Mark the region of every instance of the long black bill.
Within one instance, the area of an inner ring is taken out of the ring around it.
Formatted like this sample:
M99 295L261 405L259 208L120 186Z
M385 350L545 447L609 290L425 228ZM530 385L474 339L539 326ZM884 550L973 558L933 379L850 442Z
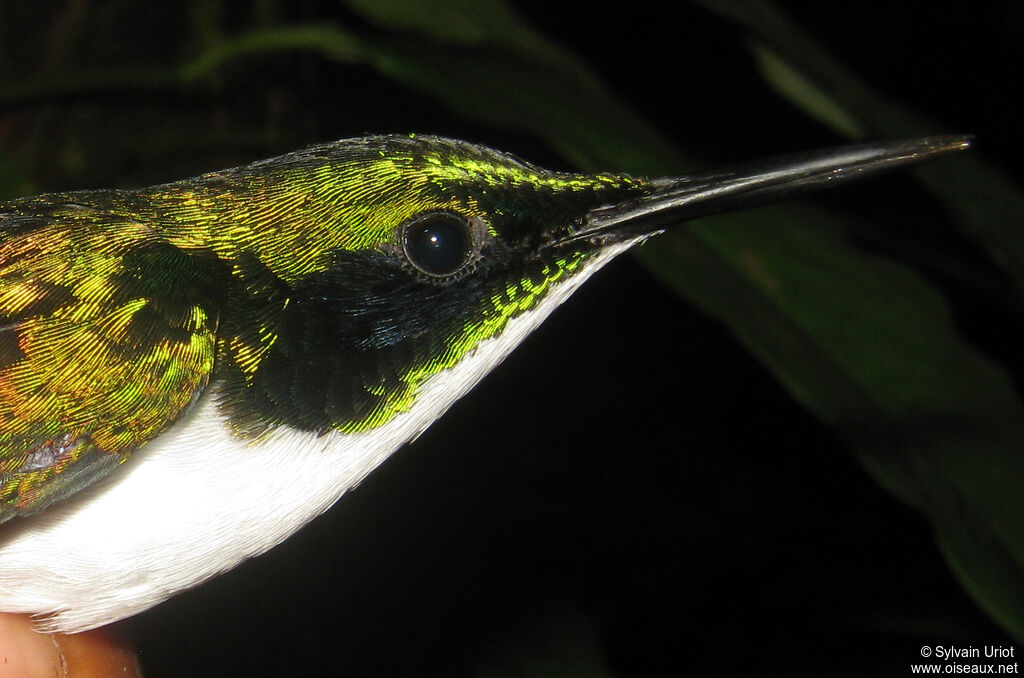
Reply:
M592 210L573 240L613 234L617 236L639 235L707 215L751 207L797 196L928 160L942 154L969 148L972 136L934 136L912 140L858 144L775 158L691 176L653 180L650 194L637 199Z

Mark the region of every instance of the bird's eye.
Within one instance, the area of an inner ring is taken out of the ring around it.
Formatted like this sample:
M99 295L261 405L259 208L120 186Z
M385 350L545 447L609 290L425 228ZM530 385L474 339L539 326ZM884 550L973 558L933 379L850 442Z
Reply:
M455 274L468 260L472 243L472 237L468 223L460 216L450 213L432 213L413 220L405 226L403 241L405 253L411 264L427 275L441 277Z

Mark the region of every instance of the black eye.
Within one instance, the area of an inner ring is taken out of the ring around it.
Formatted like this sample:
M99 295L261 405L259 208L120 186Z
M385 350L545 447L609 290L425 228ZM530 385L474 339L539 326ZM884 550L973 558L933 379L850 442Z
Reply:
M437 213L424 216L410 223L405 227L404 240L404 250L409 261L420 271L433 276L446 276L456 273L468 259L471 247L471 236L469 227L465 220L455 214Z

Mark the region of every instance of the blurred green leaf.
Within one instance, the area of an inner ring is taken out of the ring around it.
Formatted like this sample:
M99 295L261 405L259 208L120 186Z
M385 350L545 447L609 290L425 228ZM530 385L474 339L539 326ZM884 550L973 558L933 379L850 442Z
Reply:
M191 85L218 72L234 62L249 58L293 51L311 51L333 60L344 62L357 62L364 58L367 50L361 46L354 35L330 26L320 25L298 25L280 28L252 31L241 36L216 42L193 59L176 68L155 68L133 67L34 79L0 88L0 108L18 105L25 105L34 101L102 91L152 90Z
M327 58L342 62L359 62L364 56L364 50L354 35L334 27L319 25L301 25L250 32L238 38L221 41L181 68L170 78L184 84L189 84L208 76L232 62L255 56L264 56L278 52L303 50L316 52Z
M369 62L382 73L408 86L439 98L461 116L540 137L574 165L589 168L666 172L680 163L669 143L638 115L614 98L576 57L554 45L519 21L509 6L500 11L477 12L477 3L460 0L447 0L446 12L419 15L416 25L418 35L397 39L392 35L364 44ZM386 30L404 30L409 26L408 15L415 3L396 0L381 5L353 0L349 4ZM462 14L464 21L476 20L473 33L482 36L506 36L501 40L472 45L448 42L450 32L445 18L449 12ZM506 4L493 0L486 5L492 7ZM513 43L508 36L521 36Z
M838 362L848 377L865 381L867 395L884 409L858 427L841 427L879 482L928 513L949 563L968 590L994 618L1020 638L1024 638L1024 445L1024 409L1005 373L979 355L952 331L939 297L918 281L895 279L890 272L868 306L855 306L859 330L841 336L839 346L856 347L872 336L884 337L892 353L887 361L867 353L843 355ZM807 113L850 137L863 128L872 136L911 136L936 131L936 124L882 96L843 65L766 0L697 0L700 4L746 28L756 39L751 45L769 83ZM1024 290L1024 198L1013 184L974 154L954 162L940 162L915 170L921 180L949 209L964 233L975 239L1016 283L1018 297ZM829 309L849 309L852 302L872 289L872 280L844 267L843 279L857 287L800 309L774 298L793 319L838 322ZM837 415L819 399L804 397L805 404L827 420ZM832 324L811 332L827 350L828 333L844 325ZM817 285L836 279L834 269L823 267ZM892 459L900 460L904 468L894 472ZM848 251L843 258L851 262L857 253ZM799 88L790 84L795 78L806 85ZM919 326L906 327L909 318Z
M860 123L852 116L846 113L842 106L833 99L830 94L788 63L772 50L758 42L751 42L751 50L758 66L765 79L779 94L799 107L810 116L843 136L853 139L865 139L868 135Z
M901 106L852 72L811 36L803 31L768 0L693 0L697 4L739 25L754 38L750 43L768 82L783 96L841 134L857 138L856 131L863 130L868 136L896 138L942 132L970 133L972 130L945 130L925 116ZM972 154L953 165L942 163L920 167L915 172L922 182L957 218L957 223L963 232L978 242L1015 282L1017 295L1024 294L1024 240L1021 236L1024 213L1024 195L1017 186L983 160L980 154ZM799 78L803 86L793 86L794 78Z
M534 52L547 50L549 46L525 25L510 5L500 0L482 0L470 3L460 0L437 0L427 3L404 0L348 0L347 4L371 20L384 24L397 31L407 31L421 34L436 40L467 44L497 43L518 51Z
M694 227L694 237L675 237L645 248L642 253L663 279L734 329L740 338L782 381L795 398L839 432L880 484L929 516L942 549L965 586L1002 625L1020 637L1024 631L1024 521L1019 490L1024 484L1024 408L1004 372L965 343L955 330L942 297L919 276L901 265L855 251L838 235L841 225L826 215L809 209L796 220L793 209L772 208L759 211L756 230L740 217L724 217ZM723 272L714 253L727 261L732 270Z

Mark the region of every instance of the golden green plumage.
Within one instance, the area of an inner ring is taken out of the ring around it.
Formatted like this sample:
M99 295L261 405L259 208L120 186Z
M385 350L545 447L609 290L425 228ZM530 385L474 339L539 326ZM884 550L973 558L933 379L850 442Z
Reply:
M185 305L164 313L152 297L133 295L127 280L133 275L130 253L159 240L153 229L136 220L69 203L46 206L37 201L32 207L11 206L5 212L0 250L0 439L0 502L22 511L43 507L64 493L51 497L48 486L60 475L77 466L107 468L165 429L207 382L214 363L217 318L199 305Z

